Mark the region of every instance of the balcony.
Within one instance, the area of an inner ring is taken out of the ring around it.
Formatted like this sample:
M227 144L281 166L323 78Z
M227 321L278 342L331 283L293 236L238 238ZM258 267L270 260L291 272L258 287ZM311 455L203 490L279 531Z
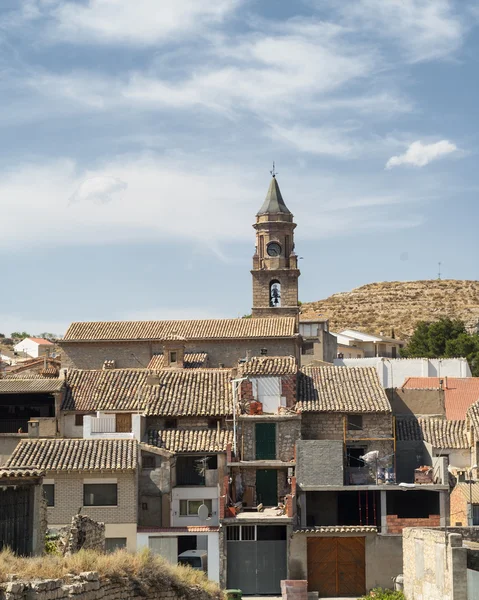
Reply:
M28 434L28 426L29 418L15 418L13 419L0 419L0 434Z
M345 485L365 485L390 484L395 483L395 478L393 470L380 467L378 467L377 476L374 475L374 470L368 467L359 467L347 466L345 469Z
M84 420L84 438L91 438L95 439L102 438L119 438L132 439L134 436L130 425L130 431L124 431L125 427L118 427L118 421L115 415L109 415L97 416L85 415Z

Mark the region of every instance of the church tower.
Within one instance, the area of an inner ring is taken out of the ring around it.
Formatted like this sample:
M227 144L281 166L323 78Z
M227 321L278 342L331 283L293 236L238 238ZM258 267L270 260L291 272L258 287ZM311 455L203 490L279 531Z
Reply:
M297 263L297 257L294 251L294 230L296 225L293 221L293 216L285 204L281 194L274 172L265 201L256 216L256 222L254 226L256 233L256 249L253 259L253 268L251 272L253 280L253 300L252 317L298 316L299 312L298 301L298 278L300 274Z

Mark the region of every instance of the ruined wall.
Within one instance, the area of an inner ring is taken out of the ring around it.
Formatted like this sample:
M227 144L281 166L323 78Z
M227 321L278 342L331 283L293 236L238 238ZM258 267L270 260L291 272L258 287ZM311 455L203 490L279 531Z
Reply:
M83 572L67 581L60 579L25 581L14 580L0 585L0 600L22 600L33 597L37 600L67 600L73 597L77 600L102 600L106 597L110 600L208 600L219 599L219 595L212 595L197 587L190 587L175 585L171 582L165 581L160 583L144 582L127 578L108 579L100 578L97 572Z
M66 555L76 553L82 549L87 550L92 550L104 552L105 548L105 524L94 521L88 517L78 514L73 517L70 526L63 528L60 534L60 545L62 552Z

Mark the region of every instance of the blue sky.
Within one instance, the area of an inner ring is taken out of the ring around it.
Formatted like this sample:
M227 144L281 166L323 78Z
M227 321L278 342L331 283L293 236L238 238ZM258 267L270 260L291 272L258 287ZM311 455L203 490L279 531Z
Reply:
M301 259L300 300L315 300L374 281L435 278L440 260L444 278L477 279L478 172L479 2L458 0L201 0L2 0L0 11L0 135L0 247L3 281L0 305L0 331L63 332L72 320L197 318L241 316L251 307L251 258L254 251L254 217L266 194L273 159L284 199L297 220L296 249Z

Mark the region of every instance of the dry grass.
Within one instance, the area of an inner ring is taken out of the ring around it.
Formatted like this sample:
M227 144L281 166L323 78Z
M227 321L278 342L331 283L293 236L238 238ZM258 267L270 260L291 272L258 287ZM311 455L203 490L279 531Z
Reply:
M51 555L30 558L18 557L8 549L0 552L0 582L7 581L8 574L14 574L25 580L67 578L71 575L77 575L85 571L95 571L99 573L100 577L115 580L126 577L152 586L171 587L178 589L197 587L201 588L215 598L222 598L219 587L201 572L184 566L172 565L162 558L153 554L148 549L135 553L129 553L124 550L119 550L113 553L105 554L89 551L82 551L67 557Z

